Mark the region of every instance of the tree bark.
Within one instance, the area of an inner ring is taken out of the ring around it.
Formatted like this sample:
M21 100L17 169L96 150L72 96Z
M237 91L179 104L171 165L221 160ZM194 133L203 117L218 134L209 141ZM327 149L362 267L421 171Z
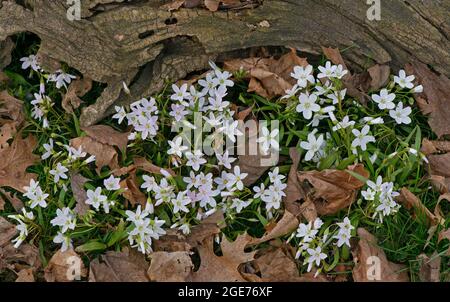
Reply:
M203 8L181 8L171 12L161 6L171 1L153 0L82 0L82 20L69 21L66 15L68 6L65 0L0 1L0 55L2 42L12 35L25 31L37 34L42 39L39 53L43 67L49 67L52 60L63 61L86 76L108 85L96 103L83 109L81 119L82 125L91 125L111 113L114 104L127 103L159 91L167 80L174 81L186 77L189 73L207 68L209 60L215 60L230 52L260 46L285 46L313 54L320 54L322 46L339 48L353 69L360 70L374 63L389 63L396 69L408 62L416 60L430 65L439 72L450 76L450 17L450 1L408 0L381 0L381 21L369 21L365 15L369 7L365 1L343 0L241 0L242 6L231 8L222 5L217 12L211 12ZM124 94L122 81L130 86L131 95Z

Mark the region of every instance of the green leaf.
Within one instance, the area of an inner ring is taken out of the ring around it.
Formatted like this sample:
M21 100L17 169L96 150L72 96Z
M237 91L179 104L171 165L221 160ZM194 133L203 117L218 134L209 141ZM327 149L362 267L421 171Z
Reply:
M88 252L92 251L103 250L107 248L107 245L101 242L97 241L90 241L78 247L74 250L77 252Z

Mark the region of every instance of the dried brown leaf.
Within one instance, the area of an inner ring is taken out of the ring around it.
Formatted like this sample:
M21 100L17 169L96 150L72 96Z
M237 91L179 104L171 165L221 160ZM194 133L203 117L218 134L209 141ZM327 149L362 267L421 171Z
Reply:
M8 192L2 189L0 189L0 210L2 210L6 200L11 204L16 211L16 212L20 212L24 206L23 202L18 198L17 198L15 194Z
M177 251L179 252L155 252L150 255L151 259L151 263L148 271L148 275L151 281L164 282L181 282L188 281L192 270L193 266L191 259L188 252Z
M9 186L21 192L24 192L23 187L29 185L31 179L35 178L35 174L27 173L26 169L37 162L40 157L32 153L37 144L37 141L34 136L30 135L23 140L20 133L18 133L10 146L0 150L0 157L2 160L0 163L0 186Z
M116 150L112 146L105 144L99 142L88 136L75 138L70 140L70 145L73 147L78 149L81 146L83 150L92 155L96 157L95 163L97 168L96 170L99 175L102 167L107 166L112 170L119 168L118 163L118 155Z
M123 179L120 183L120 187L125 190L121 195L126 199L133 205L139 204L144 207L145 207L147 200L147 198L145 194L140 191L139 186L137 179L136 173L135 172L131 172L127 178Z
M207 9L213 12L217 11L219 7L220 1L221 0L204 0L204 4Z
M87 194L84 188L85 183L90 180L80 175L82 174L75 173L77 174L72 174L70 178L71 186L71 187L75 201L76 201L76 205L74 209L74 212L82 216L86 214L89 209L89 205L85 203L87 199Z
M400 194L397 198L398 201L405 206L408 210L413 209L420 215L425 215L430 225L433 225L437 223L437 219L435 215L432 214L420 200L420 199L411 192L406 188L405 187L401 189Z
M390 74L391 73L390 68L388 65L381 65L377 64L367 69L371 79L370 87L374 90L378 90L381 88L386 86L389 80Z
M359 237L359 241L356 247L353 248L352 253L356 265L353 269L353 279L357 282L377 281L392 282L408 282L409 278L407 273L404 269L404 266L388 261L384 252L377 244L377 239L371 234L363 228L358 228L357 233Z
M450 227L449 229L441 231L438 235L438 242L440 242L445 239L449 240L450 242ZM447 256L450 256L450 245L446 253Z
M245 280L238 270L238 267L243 263L253 261L255 252L245 253L244 249L251 239L246 233L237 237L235 241L231 242L224 238L221 243L222 256L218 256L214 253L213 238L214 237L206 238L201 245L197 246L201 261L200 267L197 272L192 274L192 281L197 282L235 282L237 281L244 282Z
M74 265L80 265L80 271L79 269L80 277L85 277L87 272L81 259L77 253L73 250L68 250L62 253L59 249L52 257L49 262L44 271L44 277L47 282L69 282L74 281L77 276L72 276L71 273Z
M426 282L439 282L440 280L440 272L441 258L436 252L430 257L432 258L429 257L425 254L421 254L417 257L420 262L419 277L421 281Z
M345 171L328 169L321 171L316 171L300 172L298 176L300 182L308 181L312 186L314 190L312 193L312 200L319 215L326 215L333 214L340 210L349 206L355 199L357 194L357 190L361 188L364 184L364 183L347 172ZM357 165L348 166L348 170L358 174L366 178L370 175L361 163Z
M81 78L83 79L78 79L72 82L69 86L67 91L62 100L61 104L64 110L69 113L73 113L73 110L77 109L83 102L80 98L84 96L88 92L92 89L92 80L88 78Z
M145 259L144 255L134 250L129 250L127 247L121 252L116 252L110 251L101 257L102 262L98 259L96 259L90 263L89 282L148 282L147 271L149 264Z
M248 245L253 245L262 243L282 236L288 234L294 230L298 227L299 221L293 214L286 210L285 211L282 217L276 224L272 229L268 230L264 236L260 238L252 238Z
M83 127L82 130L86 132L87 135L96 141L106 145L118 147L122 152L126 149L128 142L128 137L129 133L123 133L115 130L111 127L106 125L95 125L88 127Z
M429 114L428 122L433 131L440 137L450 134L450 123L448 122L450 119L450 94L447 92L450 91L450 79L443 75L439 75L435 73L426 65L419 62L405 65L405 69L408 74L413 74L421 85L423 85L423 92L419 95L415 95L416 99L423 114Z
M34 276L33 273L33 268L28 268L24 269L21 269L17 274L17 279L14 281L17 282L35 282Z

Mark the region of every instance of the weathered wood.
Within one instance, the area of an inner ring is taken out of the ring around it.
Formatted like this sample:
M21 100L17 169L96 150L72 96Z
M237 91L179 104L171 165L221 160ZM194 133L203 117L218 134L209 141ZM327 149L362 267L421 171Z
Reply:
M221 54L235 50L259 46L289 46L308 53L319 54L323 45L347 50L342 54L355 70L367 67L369 57L376 63L390 63L397 68L414 59L430 65L443 74L450 76L450 41L450 1L396 0L382 0L381 21L370 21L365 17L368 6L365 1L343 0L275 0L269 1L245 0L248 8L218 11L213 13L201 8L189 9L183 8L170 12L160 7L169 1L150 0L146 1L100 0L83 1L82 19L78 21L69 21L66 16L67 5L65 0L53 1L42 0L26 1L26 6L10 1L0 1L0 41L16 33L27 31L37 34L42 40L40 51L44 66L49 66L49 59L64 61L90 78L108 85L96 103L84 109L81 120L84 125L93 124L111 112L112 105L118 102L128 103L140 97L154 93L163 87L165 80L177 80L184 77L189 73L207 67L207 62ZM123 93L122 81L129 85L131 92L130 96Z

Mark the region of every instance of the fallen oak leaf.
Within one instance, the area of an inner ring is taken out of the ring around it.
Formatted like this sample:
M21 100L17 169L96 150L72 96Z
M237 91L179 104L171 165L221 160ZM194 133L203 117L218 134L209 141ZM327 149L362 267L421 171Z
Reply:
M413 209L417 212L422 215L425 215L428 221L429 225L434 225L438 223L437 218L436 216L431 213L428 209L420 200L420 199L411 192L405 187L404 187L400 190L400 194L397 198L397 202L398 201L405 206L408 210Z
M225 238L221 243L222 256L217 256L214 252L213 237L206 238L201 245L197 247L200 257L201 262L200 267L197 271L192 274L192 281L197 282L242 282L246 281L240 273L239 274L238 268L241 264L251 261L254 259L255 252L246 253L244 250L246 246L251 239L246 233L238 236L234 242L230 242Z
M377 64L367 69L371 79L370 86L371 90L378 90L383 87L385 87L388 83L391 71L389 66L387 65L381 65Z
M98 258L90 262L89 282L148 282L147 271L149 264L145 259L144 255L124 247L123 252L117 252L109 251L100 257L102 261L101 263Z
M419 273L419 277L422 282L439 282L440 280L440 272L441 258L438 254L437 252L434 252L430 259L426 254L421 254L417 257L420 263Z
M20 192L25 192L23 187L29 185L31 179L35 178L35 174L26 172L26 169L30 166L34 164L39 160L39 156L32 153L38 143L34 136L30 135L24 139L21 138L21 133L19 132L14 139L11 145L0 150L0 157L2 160L0 163L0 186L8 186L15 189Z
M101 143L104 144L117 147L122 151L126 150L128 142L128 137L129 133L123 133L116 130L109 126L105 125L95 125L88 127L83 127L81 128L88 136Z
M52 257L49 262L44 271L44 277L47 282L70 282L86 276L87 272L81 259L77 253L71 249L64 252L58 250ZM79 276L73 275L71 273L74 266L75 265L79 266Z
M280 237L290 233L297 228L299 224L299 220L291 213L286 209L281 219L277 222L275 226L260 238L253 238L249 241L248 245L254 245L258 244Z
M27 268L20 270L17 274L17 280L16 278L15 282L35 282L35 279L33 273L33 268Z
M364 182L360 180L346 171L329 169L321 171L317 171L299 172L298 177L300 182L308 181L314 189L311 195L312 200L319 215L328 215L333 214L340 210L349 206L356 198L357 190L364 186ZM347 170L357 174L365 178L369 177L369 173L362 164L348 166Z
M127 178L123 179L120 183L120 187L125 190L120 194L133 205L140 204L144 208L147 202L147 196L143 193L142 193L140 189L137 181L137 177L135 172L131 172Z
M438 243L445 239L446 239L450 241L450 228L444 231L441 231L438 235ZM450 256L450 244L449 246L446 253L447 256Z
M0 247L3 247L10 243L10 242L17 233L15 226L2 217L0 217Z
M151 261L150 266L147 273L151 281L164 282L181 282L188 281L193 268L192 262L188 252L178 251L176 252L155 252L150 255Z
M92 80L86 77L72 81L68 88L66 93L63 98L61 104L64 110L68 113L73 113L75 109L79 108L83 101L79 98L84 96L88 92L92 89Z
M70 186L72 189L73 197L75 198L76 204L74 210L75 213L82 216L86 215L86 214L89 209L89 205L86 204L87 196L86 190L84 188L84 184L90 180L78 173L72 173L70 177Z
M423 87L423 92L419 94L415 94L415 98L422 113L429 116L428 123L433 131L439 138L444 136L450 134L450 123L447 122L450 118L450 96L448 92L450 89L450 79L443 75L439 75L434 72L426 65L420 62L405 65L405 71L409 74L413 74L417 80Z
M10 201L8 202L12 205L16 212L20 212L24 206L23 202L18 198L17 198L15 194L8 192L5 190L0 188L0 210L5 209L1 206L5 204L5 200Z
M355 264L352 273L354 282L380 281L399 282L408 282L409 280L408 274L403 270L404 266L388 261L384 252L377 244L377 239L364 228L358 228L357 233L359 240L356 246L352 247L352 252ZM373 270L373 266L376 260L377 269Z

